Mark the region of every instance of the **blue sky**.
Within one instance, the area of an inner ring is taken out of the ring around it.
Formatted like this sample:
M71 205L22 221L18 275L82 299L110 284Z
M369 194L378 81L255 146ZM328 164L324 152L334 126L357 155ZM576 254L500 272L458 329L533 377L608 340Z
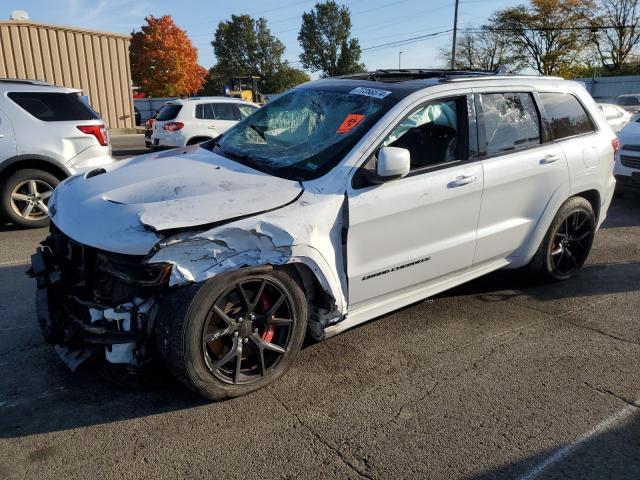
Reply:
M3 0L0 15L7 18L12 10L20 9L28 12L32 21L68 25L124 33L140 28L146 15L170 14L179 26L186 30L199 52L199 63L208 68L216 62L210 42L218 22L230 18L231 14L245 13L266 18L272 33L282 40L287 48L285 58L292 62L297 62L300 50L297 40L301 13L311 10L317 0L256 0L252 1L216 0L201 1L181 0ZM337 2L348 5L352 13L352 33L358 38L363 49L374 46L450 29L453 22L453 0L345 0ZM398 53L402 51L402 68L425 68L441 66L438 56L438 48L450 44L451 33L444 33L429 39L404 45L363 51L362 59L368 68L395 68L398 64ZM516 0L460 0L459 23L460 28L481 25L492 12L498 9L525 2Z

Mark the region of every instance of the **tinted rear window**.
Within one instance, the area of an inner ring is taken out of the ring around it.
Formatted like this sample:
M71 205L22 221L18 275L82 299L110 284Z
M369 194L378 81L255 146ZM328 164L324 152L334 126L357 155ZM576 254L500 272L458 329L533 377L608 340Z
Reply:
M636 106L640 105L640 100L636 97L619 97L617 101L618 105L627 106Z
M589 116L584 108L577 98L570 94L560 93L547 93L541 92L540 96L549 121L554 139L560 139L591 132L595 131L595 127Z
M172 120L176 118L182 107L181 105L169 104L163 106L158 114L156 118L157 120L162 121Z
M42 121L64 121L87 120L99 119L99 116L74 93L44 92L11 92L7 94L10 99L33 116Z

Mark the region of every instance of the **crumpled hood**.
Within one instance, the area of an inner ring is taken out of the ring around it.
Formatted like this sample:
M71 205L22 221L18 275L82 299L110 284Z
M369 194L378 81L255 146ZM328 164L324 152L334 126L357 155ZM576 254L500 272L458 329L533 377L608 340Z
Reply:
M292 201L303 191L299 183L265 174L196 146L160 153L150 154L119 162L106 173L95 175L78 175L67 180L58 186L51 201L52 219L57 227L74 240L101 249L118 253L141 255L147 254L160 238L157 232L170 229L195 227L275 209Z

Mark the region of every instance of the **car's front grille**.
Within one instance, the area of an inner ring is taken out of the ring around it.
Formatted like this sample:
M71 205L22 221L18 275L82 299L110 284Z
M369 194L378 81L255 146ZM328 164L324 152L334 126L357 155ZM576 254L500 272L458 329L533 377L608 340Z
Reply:
M621 147L621 150L636 151L640 151L640 145L628 145L626 144Z
M640 157L633 157L622 155L621 156L621 162L623 166L630 168L636 169L640 169Z

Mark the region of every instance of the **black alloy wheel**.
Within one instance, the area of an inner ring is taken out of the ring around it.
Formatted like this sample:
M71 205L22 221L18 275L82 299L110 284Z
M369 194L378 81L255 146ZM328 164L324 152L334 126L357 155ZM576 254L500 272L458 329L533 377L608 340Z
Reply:
M581 210L577 210L567 216L557 229L554 236L554 240L551 247L550 258L553 271L558 277L570 277L582 267L588 256L593 240L595 229L593 216Z
M278 363L289 346L295 314L291 306L292 300L284 288L271 279L258 277L241 280L221 295L211 308L204 325L202 336L202 352L205 363L214 376L224 382L234 384L249 383L267 375Z

